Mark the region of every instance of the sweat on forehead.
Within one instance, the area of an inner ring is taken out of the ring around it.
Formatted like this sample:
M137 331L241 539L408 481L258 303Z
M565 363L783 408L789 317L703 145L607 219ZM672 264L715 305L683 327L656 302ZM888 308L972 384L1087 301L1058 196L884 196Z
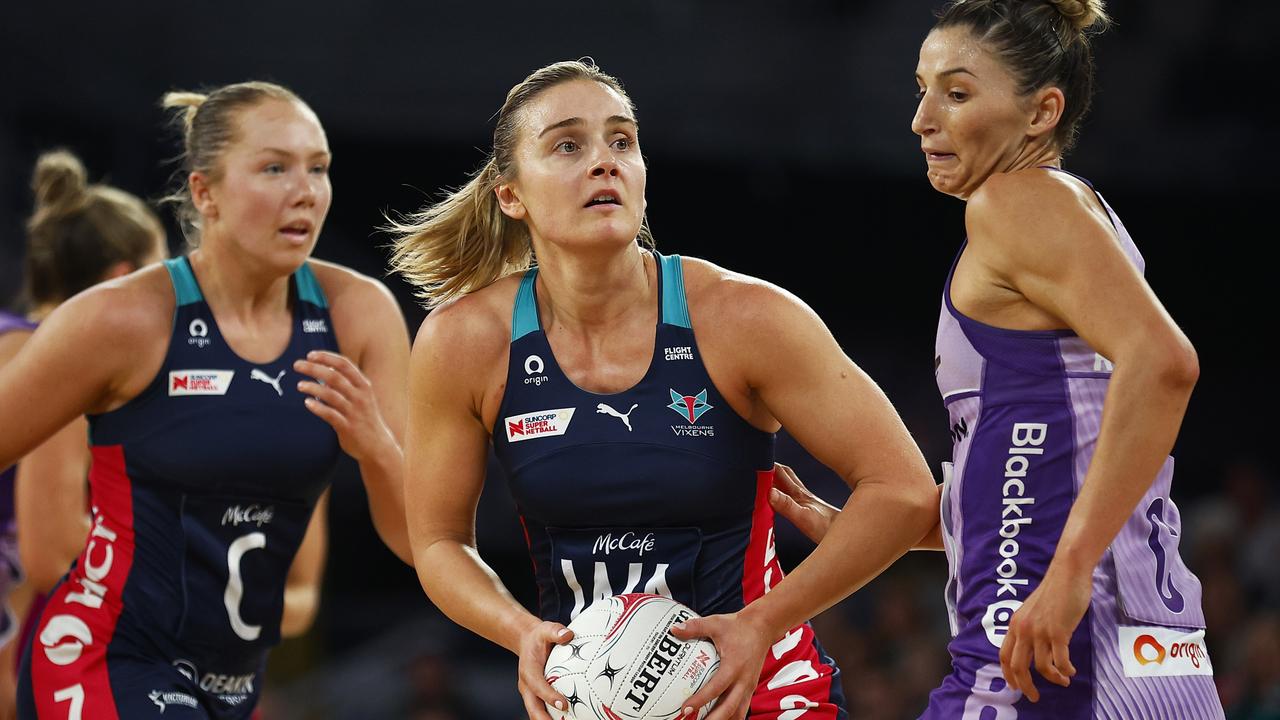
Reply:
M916 72L917 78L945 81L957 76L968 76L972 79L995 84L1014 83L1015 79L1008 68L996 53L966 28L950 28L934 29L922 43Z

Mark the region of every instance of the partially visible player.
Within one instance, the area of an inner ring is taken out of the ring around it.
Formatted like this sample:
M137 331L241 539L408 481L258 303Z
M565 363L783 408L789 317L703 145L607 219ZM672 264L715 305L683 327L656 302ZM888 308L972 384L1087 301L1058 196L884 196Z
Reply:
M194 247L190 254L84 291L52 312L19 355L0 372L0 407L26 407L21 419L0 414L0 464L18 457L79 414L88 414L93 458L91 472L92 530L70 576L54 591L26 654L19 692L20 717L246 718L254 711L267 650L281 638L289 572L341 447L359 462L378 532L399 556L408 558L401 490L402 390L408 354L407 335L397 306L382 284L336 265L309 259L330 206L329 147L313 111L288 89L270 83L239 83L206 94L170 93L165 104L180 109L186 137L181 219Z
M961 0L948 5L921 47L916 75L921 97L911 128L920 138L933 188L966 201L966 238L946 283L936 345L937 381L950 417L955 446L941 502L941 533L951 568L946 595L953 633L953 671L932 695L924 719L957 718L1214 720L1223 716L1205 646L1200 583L1179 558L1179 513L1169 496L1174 462L1169 456L1199 370L1195 351L1143 279L1143 258L1116 214L1088 182L1060 169L1091 99L1093 71L1089 34L1107 23L1101 0ZM838 513L809 494L793 475L785 475L773 498L775 507L816 539Z
M167 253L163 227L155 213L138 197L106 184L88 184L87 173L78 158L68 151L52 151L38 157L32 179L36 207L28 221L24 278L30 309L24 317L0 312L0 367L12 359L30 337L39 322L69 297L98 282L116 278L163 259ZM11 718L15 710L15 639L32 602L51 589L76 557L89 530L85 483L89 462L86 422L79 417L22 459L18 466L0 471L0 625L0 718ZM5 409L21 417L26 408Z
M822 651L806 621L866 582L923 537L936 518L936 491L920 453L879 388L846 357L820 319L798 298L776 287L693 258L657 254L644 224L646 175L634 106L617 81L588 62L561 62L542 68L514 87L498 115L492 157L469 185L401 227L396 265L435 306L417 335L411 366L406 502L419 578L429 597L452 619L519 656L519 689L531 719L547 720L546 704L563 708L576 700L552 689L542 674L550 646L571 639L563 625L599 597L635 591L666 594L709 616L686 624L682 636L710 636L721 650L722 666L690 704L721 699L709 718L846 718L836 666ZM854 487L847 513L816 551L784 581L774 552L772 515L766 502L773 471L774 434L781 425ZM475 514L490 441L504 466L525 526L540 593L538 617L521 607L475 551Z

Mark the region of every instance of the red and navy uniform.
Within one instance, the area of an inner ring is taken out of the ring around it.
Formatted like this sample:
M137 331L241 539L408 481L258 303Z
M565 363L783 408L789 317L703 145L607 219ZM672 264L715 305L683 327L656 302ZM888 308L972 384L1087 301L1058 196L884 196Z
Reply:
M757 430L733 411L709 378L695 340L686 303L680 256L655 256L658 267L659 322L649 369L636 386L615 394L596 394L575 386L559 368L537 314L537 268L525 274L514 303L508 378L492 440L518 505L535 568L541 618L566 623L598 598L633 592L657 593L679 600L703 615L734 612L761 596L783 578L773 545L773 513L767 499L773 481L774 434ZM838 668L823 653L807 623L795 629L770 649L751 707L750 718L845 718Z
M291 277L292 337L282 355L262 365L242 359L226 344L185 257L166 262L176 295L174 325L163 367L144 391L117 410L89 417L93 461L90 476L93 527L81 555L52 595L24 657L19 697L20 718L94 718L247 718L253 713L268 648L279 642L285 577L341 449L332 428L305 408L292 363L311 350L337 350L323 292L306 264Z

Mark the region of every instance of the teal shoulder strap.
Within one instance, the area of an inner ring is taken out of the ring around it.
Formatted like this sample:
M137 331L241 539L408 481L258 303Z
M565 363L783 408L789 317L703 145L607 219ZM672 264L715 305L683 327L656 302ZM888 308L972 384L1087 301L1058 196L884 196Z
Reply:
M681 256L677 254L668 256L657 255L662 275L661 279L662 297L662 322L668 324L691 329L691 325L684 288L681 260Z
M537 272L537 267L531 267L525 274L521 282L515 298L512 319L512 333L511 338L513 342L526 335L539 329L539 323L537 311L537 303L534 288Z
M202 294L196 282L188 261L185 255L175 258L163 261L169 273L175 291L178 307L202 301Z
M310 267L309 263L304 263L294 274L299 299L321 308L328 308L327 300L320 285Z

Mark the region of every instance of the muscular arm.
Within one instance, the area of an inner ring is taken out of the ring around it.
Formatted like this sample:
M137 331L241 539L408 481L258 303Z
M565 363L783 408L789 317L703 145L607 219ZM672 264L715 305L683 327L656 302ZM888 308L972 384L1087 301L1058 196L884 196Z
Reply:
M749 282L734 286L728 307L738 314L721 325L731 329L733 346L755 348L741 370L756 398L813 456L836 471L854 491L814 552L764 598L745 609L777 637L858 589L918 542L939 522L936 488L920 452L893 407L875 383L846 356L816 314L795 297L768 284Z
M479 557L475 537L475 515L485 476L489 430L504 390L499 374L506 371L510 326L503 316L510 312L515 285L511 278L435 309L423 324L414 343L410 366L408 431L406 442L405 501L414 560L421 584L431 601L455 622L515 653L518 658L518 688L530 720L551 720L547 705L566 709L568 700L548 683L543 673L551 646L572 640L572 633L559 623L538 620L514 599L493 570Z
M919 451L884 394L842 351L818 317L795 297L763 282L725 276L717 289L708 290L694 323L709 368L726 399L747 397L751 405L748 416L757 427L768 428L778 421L815 457L836 471L853 490L814 551L785 579L737 613L692 619L672 629L678 638L710 637L720 650L722 663L714 678L684 702L686 714L718 698L708 720L731 720L747 713L769 648L800 624L857 590L917 543L939 522L936 489ZM752 348L751 353L723 352L727 349Z
M165 297L136 286L148 281L138 273L129 280L97 286L67 301L47 317L20 353L0 369L0 467L11 465L79 416L112 409L138 393L154 375L161 361L172 317L172 293L167 308L163 303Z
M415 564L421 584L430 599L453 621L516 653L523 633L538 623L512 596L478 554L475 542L475 515L484 480L489 433L482 418L483 372L499 361L507 343L501 335L470 325L457 304L436 309L423 324L412 350L408 396L410 400L406 456L406 508Z
M1012 289L1074 331L1115 365L1104 406L1096 450L1059 542L1051 568L1089 574L1151 484L1174 443L1199 371L1196 352L1119 246L1109 219L1088 193L1068 179L1037 171L1020 173L1020 177L994 176L970 200L965 219L977 256Z
M1095 452L1042 582L1013 615L1000 652L1002 671L1010 688L1024 692L1034 703L1040 696L1028 667L1032 662L1045 680L1066 687L1076 671L1069 657L1069 638L1089 607L1092 570L1152 483L1174 441L1199 370L1195 352L1120 248L1109 220L1092 196L1075 181L1043 170L993 176L971 197L966 219L979 270L986 268L996 280L1053 321L1069 327L1114 364Z

